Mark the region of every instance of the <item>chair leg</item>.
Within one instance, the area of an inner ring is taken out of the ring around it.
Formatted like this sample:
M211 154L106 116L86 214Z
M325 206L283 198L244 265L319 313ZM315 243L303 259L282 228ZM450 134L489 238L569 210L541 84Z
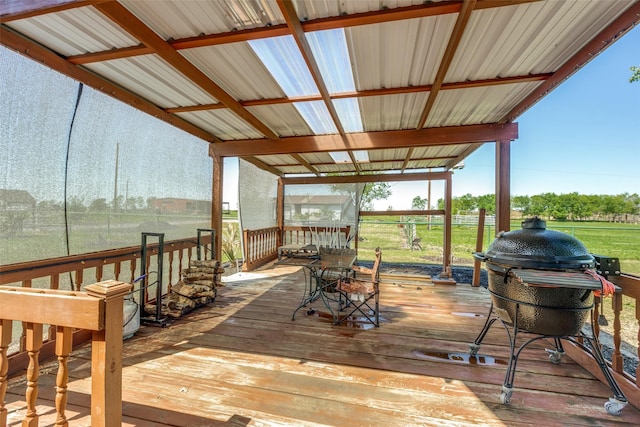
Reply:
M370 323L379 328L379 293L377 292L364 297L364 300L355 301L349 294L341 292L345 299L345 303L344 308L351 307L351 311L339 318L334 323L335 325L342 323L355 313L358 312ZM373 308L371 307L370 302L373 298ZM369 310L365 313L365 308ZM361 294L353 294L357 296Z

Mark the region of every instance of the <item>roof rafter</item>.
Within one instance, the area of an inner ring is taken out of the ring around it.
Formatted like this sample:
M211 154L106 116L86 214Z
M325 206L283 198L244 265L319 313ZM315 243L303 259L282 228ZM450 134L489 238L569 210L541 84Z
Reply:
M248 162L261 169L271 173L277 176L281 176L284 174L278 169L273 167L254 157L241 157L242 159Z
M471 81L444 83L440 90L450 90L471 88L486 87L499 85L527 83L540 81L544 81L553 75L552 73L541 73L521 76L505 77L500 77L493 79L486 79ZM420 85L416 86L412 86L392 88L374 89L329 94L331 99L357 98L366 97L390 95L413 93L426 92L431 90L432 85ZM279 98L270 98L240 101L240 104L246 107L253 106L284 104L288 104L300 102L320 101L324 99L319 95L312 95L308 96L302 96ZM221 103L213 104L198 105L167 108L165 111L172 113L176 113L220 109L228 108Z
M344 138L345 132L321 73L310 46L307 40L299 18L291 0L277 0L278 5L284 17L288 27L297 45L314 80L326 107L339 134ZM359 172L359 167L352 152L350 150L348 154L355 169Z
M147 46L152 48L154 52L192 81L232 110L237 115L270 139L276 139L279 137L273 131L242 106L241 104L214 82L204 73L175 50L169 44L119 3L114 1L95 5L97 9Z
M487 142L499 140L515 140L518 135L518 128L517 123L473 125L411 130L354 133L343 136L334 134L328 135L294 137L282 138L276 143L271 141L257 140L226 141L218 144L213 144L211 148L216 154L222 157L272 155L276 154L309 153L354 150L387 149L406 147L419 147Z
M459 156L433 156L431 157L418 157L410 159L410 161L415 162L437 160L450 159L454 159ZM371 165L387 163L392 162L397 162L401 160L370 160L365 163ZM329 166L334 166L337 164L333 162L317 162L312 165L316 167ZM276 168L283 168L287 167L296 166L291 164L271 163L270 166ZM413 147L408 150L413 150Z
M300 23L304 32L324 30L364 25L441 15L460 12L462 1L457 1L448 1L396 8L356 14L317 19ZM198 36L166 41L174 48L178 50L225 44L286 35L291 33L286 23L272 26L240 30L231 32ZM143 45L114 49L108 51L88 53L67 58L72 63L81 64L148 54L149 50ZM542 0L478 0L475 10L509 6L525 3L537 2ZM77 7L104 2L104 1L81 1L70 7ZM48 9L42 9L39 14L47 13ZM11 20L16 19L14 14Z
M423 128L434 104L437 96L442 85L461 40L463 34L467 26L468 22L476 4L476 0L464 0L463 4L457 19L453 30L442 59L423 112L417 126L418 129Z

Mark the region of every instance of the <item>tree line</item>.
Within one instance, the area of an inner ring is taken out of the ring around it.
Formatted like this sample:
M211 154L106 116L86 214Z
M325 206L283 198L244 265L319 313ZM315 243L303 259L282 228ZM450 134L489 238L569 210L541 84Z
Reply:
M589 220L619 222L637 221L640 213L640 197L637 193L632 194L626 193L615 195L585 195L576 192L567 194L544 193L532 196L511 196L511 210L526 216L538 216L546 219L580 221ZM487 214L495 214L495 194L476 196L466 194L462 196L452 198L452 214L472 214L483 208ZM424 209L426 201L418 196L413 199L412 208L417 209ZM438 209L444 209L444 199L438 199L437 204Z

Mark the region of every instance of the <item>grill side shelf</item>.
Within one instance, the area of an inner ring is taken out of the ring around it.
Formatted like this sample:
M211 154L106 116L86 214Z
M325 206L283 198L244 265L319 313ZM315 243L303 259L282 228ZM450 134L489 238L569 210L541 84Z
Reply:
M561 288L570 288L596 290L602 290L602 285L600 281L582 272L560 272L525 269L514 269L509 272L519 283L527 286Z

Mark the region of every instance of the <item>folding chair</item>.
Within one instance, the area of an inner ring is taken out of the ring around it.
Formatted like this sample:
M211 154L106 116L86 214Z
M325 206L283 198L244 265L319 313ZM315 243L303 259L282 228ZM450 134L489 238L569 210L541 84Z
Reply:
M379 268L381 260L381 253L380 248L376 248L375 253L375 260L372 269L359 266L352 266L353 276L341 276L335 289L340 293L341 307L346 313L337 319L334 323L339 324L350 318L353 320L354 313L359 312L369 322L379 328ZM357 278L358 273L362 275L367 275L366 278Z

